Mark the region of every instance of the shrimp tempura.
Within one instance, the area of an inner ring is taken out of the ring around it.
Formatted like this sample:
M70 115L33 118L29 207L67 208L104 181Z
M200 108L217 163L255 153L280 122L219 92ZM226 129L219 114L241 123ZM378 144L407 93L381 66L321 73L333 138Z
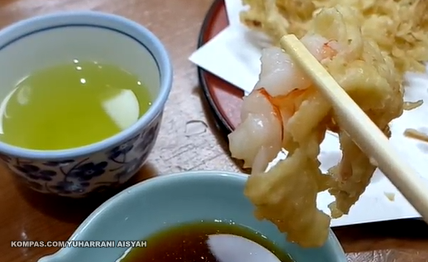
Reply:
M233 157L245 160L245 165L253 169L246 186L245 194L256 207L255 214L257 218L270 220L283 232L287 233L288 239L305 247L319 247L327 240L330 218L316 207L316 199L318 192L328 190L337 200L330 206L333 218L346 214L364 191L368 184L376 167L372 165L369 159L353 142L340 126L341 121L334 113L330 105L317 90L308 78L281 49L274 47L262 51L260 76L253 92L243 100L242 123L229 135L230 147ZM363 38L359 27L362 17L353 8L337 7L323 10L315 17L310 31L300 40L384 133L389 136L388 123L402 114L403 94L400 80L397 76L393 61L381 51L375 42ZM320 164L317 158L321 143L327 130L338 133L343 157L339 164L329 170L328 174L322 174L319 168ZM288 151L287 157L265 173L268 163L273 160L282 148Z

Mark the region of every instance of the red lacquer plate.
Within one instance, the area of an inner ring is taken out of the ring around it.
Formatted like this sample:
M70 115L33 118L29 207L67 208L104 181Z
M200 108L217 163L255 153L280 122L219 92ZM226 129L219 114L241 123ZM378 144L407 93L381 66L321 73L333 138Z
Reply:
M244 92L240 89L216 76L198 67L198 73L199 79L204 95L210 106L221 129L228 133L232 132L240 122L240 110L242 103L242 97L244 96ZM208 42L229 25L224 0L216 0L209 9L201 28L198 41L198 48Z

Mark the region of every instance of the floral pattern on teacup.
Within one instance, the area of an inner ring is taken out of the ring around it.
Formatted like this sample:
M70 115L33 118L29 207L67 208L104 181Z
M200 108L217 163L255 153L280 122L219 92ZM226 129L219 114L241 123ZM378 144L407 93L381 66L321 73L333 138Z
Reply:
M117 187L130 179L145 163L150 153L154 146L159 131L162 118L162 114L160 114L147 126L139 133L127 140L90 156L73 159L55 160L42 160L44 161L17 158L12 156L0 155L0 160L29 187L39 192L72 197L84 197L90 194L100 192Z

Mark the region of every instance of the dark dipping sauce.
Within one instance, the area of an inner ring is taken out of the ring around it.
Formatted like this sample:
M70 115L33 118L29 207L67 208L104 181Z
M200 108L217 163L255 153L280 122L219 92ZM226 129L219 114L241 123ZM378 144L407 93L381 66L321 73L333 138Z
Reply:
M120 262L172 262L176 261L185 262L220 262L213 256L207 244L208 235L219 234L229 234L244 237L257 243L269 250L277 256L280 261L285 262L292 262L290 256L286 253L282 251L276 246L262 235L248 228L231 223L219 222L201 222L182 224L156 233L147 238L147 247L143 248L133 248Z

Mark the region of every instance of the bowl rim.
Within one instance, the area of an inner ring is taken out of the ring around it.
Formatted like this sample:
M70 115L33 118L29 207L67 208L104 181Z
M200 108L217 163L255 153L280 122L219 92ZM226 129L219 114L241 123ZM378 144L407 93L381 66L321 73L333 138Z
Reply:
M248 178L247 174L225 171L214 171L216 170L206 171L189 171L163 175L148 179L135 184L127 188L113 196L104 202L97 208L81 223L68 240L79 240L80 236L85 234L85 229L99 217L106 213L113 212L114 208L121 205L126 202L129 198L133 198L137 194L143 191L148 190L152 187L158 187L161 185L179 183L185 183L190 180L195 181L209 179L222 179L226 183L245 183ZM324 247L328 253L333 255L336 262L346 262L346 258L345 253L339 241L330 227L327 241ZM52 258L59 256L65 256L74 249L66 248L61 248L54 254L42 257L38 262L49 262L51 257Z
M120 143L130 138L141 130L162 113L169 96L172 86L173 72L172 63L166 48L156 35L142 25L125 17L104 12L96 11L63 11L42 15L34 16L14 23L0 30L0 38L13 33L15 31L27 26L28 24L45 22L50 27L55 24L65 24L60 22L65 18L73 19L78 23L82 17L96 21L108 20L119 25L124 25L147 37L147 41L156 48L156 51L148 49L157 63L161 72L159 93L147 111L136 123L124 130L103 140L87 145L70 149L54 150L35 150L14 146L0 141L0 153L10 156L35 160L40 159L59 160L85 156L93 154Z

